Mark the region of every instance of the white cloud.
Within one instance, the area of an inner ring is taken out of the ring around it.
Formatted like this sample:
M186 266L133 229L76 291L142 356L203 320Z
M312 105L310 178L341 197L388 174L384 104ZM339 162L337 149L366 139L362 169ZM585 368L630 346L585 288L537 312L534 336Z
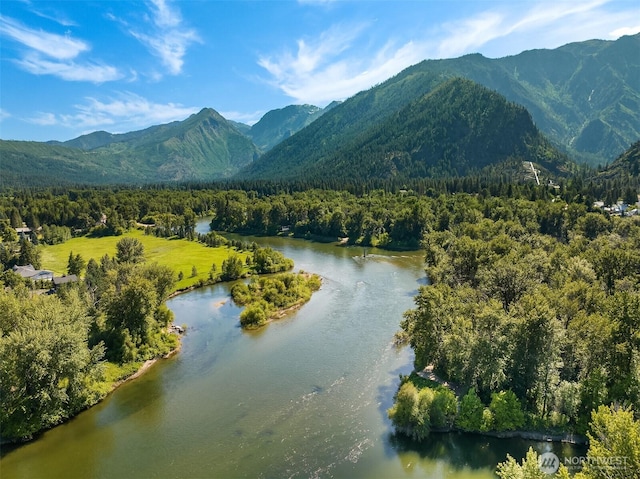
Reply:
M436 58L449 58L473 52L480 52L493 57L516 54L525 49L538 48L555 48L567 43L597 38L618 38L617 31L622 31L620 25L628 24L629 18L636 18L640 13L640 9L632 5L630 10L616 12L607 10L608 0L593 0L589 2L558 2L544 0L533 3L528 9L510 7L482 12L476 16L442 25L438 46L434 53ZM532 39L536 39L537 44L532 44Z
M640 27L629 26L629 21L640 17L640 7L631 2L624 11L608 9L609 0L592 0L588 2L572 2L540 0L532 3L495 3L491 8L455 21L444 23L413 39L389 39L386 44L376 50L367 46L366 51L374 51L373 55L363 55L363 49L358 47L360 41L369 41L370 25L362 24L355 28L345 25L336 26L313 39L298 39L296 49L278 54L260 56L257 63L269 73L268 82L296 101L317 104L345 98L385 80L411 65L428 58L448 58L478 52L494 57L516 54L523 50L533 48L554 48L570 42L598 38L617 38L623 34L637 33Z
M165 0L151 0L151 3L154 7L154 21L157 26L161 28L172 27L178 27L182 21L181 13L170 7Z
M76 58L83 53L90 51L91 47L87 42L72 38L67 35L60 35L30 28L12 19L0 16L0 34L10 38L27 48L26 52L21 52L21 58L13 60L24 70L35 75L53 75L67 81L85 81L100 83L119 79L123 76L116 67L92 62L76 62Z
M55 22L61 25L66 26L77 26L77 23L67 17L62 13L56 10L51 9L51 13L44 11L32 8L31 12L38 16Z
M373 58L367 58L354 50L355 41L369 28L367 24L337 26L324 32L316 40L302 39L297 41L297 49L294 53L287 51L277 56L261 56L258 62L271 76L270 82L289 96L303 103L322 103L337 99L342 99L370 86L386 79L401 69L421 59L413 53L412 44L399 47L389 44L379 50Z
M618 38L622 36L628 35L632 35L640 33L640 24L633 26L621 27L609 33L609 38Z
M2 108L0 108L0 122L4 120L5 119L10 118L12 115L6 110Z
M59 124L59 121L53 113L48 113L40 112L34 117L27 119L28 122L34 124L41 126L51 126Z
M188 107L175 103L155 103L134 93L124 92L114 97L103 100L92 97L86 97L84 103L74 105L75 112L67 114L58 114L42 112L27 121L41 125L58 125L77 130L94 130L117 125L119 131L128 131L147 127L152 125L166 123L177 120L182 120L200 109L196 107Z
M184 63L184 58L190 45L201 40L195 30L183 26L182 16L179 10L171 6L164 0L152 0L150 5L153 26L150 32L144 32L136 28L129 28L129 33L147 47L155 56L159 57L163 65L167 68L169 73L175 75L181 73Z
M475 17L465 19L461 21L443 25L443 29L447 32L445 36L439 43L437 51L437 56L441 58L447 58L457 56L483 45L488 41L497 37L504 22L504 15L494 12L485 12Z
M60 60L67 60L75 58L81 53L90 50L90 45L81 40L74 39L70 37L33 29L29 28L14 20L6 17L0 16L0 33L16 41L29 48L47 56L53 58Z
M248 125L252 125L258 122L266 112L262 110L251 112L242 112L232 111L220 112L221 115L226 119L246 124Z
M20 60L16 60L17 64L30 73L37 75L53 75L68 81L87 81L96 83L100 83L117 80L124 76L113 66L90 63L78 64L72 61L66 62L47 60L38 55L28 55Z

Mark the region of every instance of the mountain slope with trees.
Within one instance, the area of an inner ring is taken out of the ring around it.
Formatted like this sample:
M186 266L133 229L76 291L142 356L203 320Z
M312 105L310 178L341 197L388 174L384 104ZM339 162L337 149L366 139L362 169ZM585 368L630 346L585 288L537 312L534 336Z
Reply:
M594 40L566 45L554 50L532 50L510 57L490 59L478 54L443 60L426 60L405 70L379 85L355 95L264 155L265 162L277 164L288 159L292 165L304 160L309 163L318 162L375 125L383 122L417 99L422 97L450 78L461 77L469 79L501 94L510 101L524 106L530 112L537 127L557 146L562 148L576 159L593 164L606 164L640 136L640 57L636 54L640 47L640 34L622 37L615 41ZM262 165L252 165L240 174L247 178L259 178Z
M284 108L269 111L256 123L251 127L247 134L262 151L267 151L285 139L288 138L321 116L327 110L311 105L290 105Z
M595 165L606 165L640 137L640 33L613 41L594 40L571 44L552 50L533 50L505 58L491 59L475 54L447 60L427 60L406 69L394 77L339 104L334 103L321 110L308 106L293 106L270 112L253 127L228 121L212 109L205 109L185 120L122 134L99 131L62 143L9 142L0 140L0 176L3 186L29 186L77 183L95 184L209 181L230 177L248 165L238 179L262 179L265 172L273 179L276 175L263 169L267 164L297 166L327 161L349 145L362 141L372 128L377 128L452 78L466 78L497 92L511 102L524 106L530 113L534 123L552 143L575 159ZM261 152L270 148L260 161L253 165ZM294 174L288 168L283 168L290 177ZM460 171L446 171L451 175Z
M625 180L626 179L635 180L635 182L640 182L640 139L632 145L610 165L602 171L599 175L601 178Z
M531 161L556 174L569 169L569 161L546 141L534 125L530 115L523 107L507 102L502 96L468 80L458 78L447 81L387 118L316 161L308 157L266 155L249 167L253 175L262 178L281 178L350 177L358 180L400 178L448 177L475 174L489 168L492 174L508 174L513 177L522 177L522 161Z
M24 185L79 183L98 184L166 182L170 181L213 180L228 177L258 157L258 150L249 139L214 110L204 109L184 120L151 127L144 130L120 134L112 134L105 132L95 132L61 144L9 141L0 141L0 153L2 157L2 175L7 183L15 186Z

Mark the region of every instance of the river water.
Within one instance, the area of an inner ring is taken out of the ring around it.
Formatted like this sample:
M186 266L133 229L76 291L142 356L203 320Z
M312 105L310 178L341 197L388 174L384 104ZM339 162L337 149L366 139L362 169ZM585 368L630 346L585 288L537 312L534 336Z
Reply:
M405 310L413 306L412 298L425 281L421 252L397 253L368 249L365 259L362 249L290 239L242 237L275 248L294 260L296 268L322 275L323 287L298 311L257 331L245 332L238 327L239 308L229 300L229 286L222 284L187 293L168 301L178 324L188 325L179 354L157 363L139 378L120 387L103 402L23 446L4 452L0 465L1 478L295 478L318 477L357 478L494 478L495 465L510 454L520 460L530 445L540 452L553 451L562 458L585 452L569 446L518 440L498 440L475 435L433 434L422 445L394 435L386 413L398 384L398 375L410 373L412 358L410 348L397 349L391 341ZM206 231L206 221L198 227Z

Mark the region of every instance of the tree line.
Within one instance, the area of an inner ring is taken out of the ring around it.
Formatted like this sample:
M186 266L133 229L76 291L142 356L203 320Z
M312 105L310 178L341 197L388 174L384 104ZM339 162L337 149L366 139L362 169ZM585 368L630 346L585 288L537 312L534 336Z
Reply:
M630 204L636 203L640 187L639 176L600 177L594 170L584 170L567 179L560 179L556 185L537 186L533 183L515 183L506 177L476 176L442 179L365 180L313 178L289 182L243 181L220 183L194 183L175 186L152 185L139 188L129 187L24 189L0 194L0 220L7 220L10 227L19 228L24 222L33 232L42 227L41 239L50 244L61 242L74 235L120 234L136 223L155 225L152 234L193 238L196 218L214 214L215 228L270 234L275 234L287 227L299 234L336 236L345 233L355 242L417 247L422 235L418 228L407 245L407 231L393 229L396 222L405 222L403 210L411 209L416 201L435 211L440 202L454 194L471 194L484 199L495 198L549 202L556 197L566 203L578 203L590 208L595 200L601 200L610 205L621 199ZM362 221L348 220L353 214L363 216ZM338 215L332 220L324 217L326 212ZM33 233L32 242L39 235Z
M580 203L489 200L455 197L450 213L427 224L422 243L425 253L425 268L430 284L419 289L414 309L406 312L397 338L408 341L414 351L416 372L430 365L438 378L458 386L463 392L451 424L462 430L483 431L527 428L585 433L593 410L602 405L617 404L640 410L640 218L609 217L599 212L590 212ZM419 388L414 381L404 380L390 415L399 428L421 438L428 432L430 415ZM500 401L508 406L499 412ZM458 201L466 207L455 208Z

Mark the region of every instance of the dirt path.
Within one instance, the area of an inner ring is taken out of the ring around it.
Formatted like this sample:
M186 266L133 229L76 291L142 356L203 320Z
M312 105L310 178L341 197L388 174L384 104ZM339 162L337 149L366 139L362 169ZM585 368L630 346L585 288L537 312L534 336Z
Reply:
M421 377L433 381L439 384L447 387L453 391L458 397L462 397L466 391L463 387L456 383L444 381L440 377L435 374L433 365L429 365L422 370L416 373Z

